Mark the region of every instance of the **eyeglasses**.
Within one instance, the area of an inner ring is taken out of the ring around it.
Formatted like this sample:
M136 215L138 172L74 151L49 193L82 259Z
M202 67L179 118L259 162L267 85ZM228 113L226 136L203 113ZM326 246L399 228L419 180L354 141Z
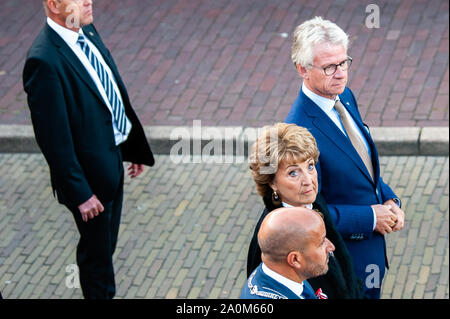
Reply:
M330 76L334 74L337 70L338 65L342 71L345 71L349 69L352 63L352 59L353 58L349 57L347 59L338 64L331 64L325 67L318 67L312 64L309 65L312 66L316 68L321 69L323 70L325 75Z

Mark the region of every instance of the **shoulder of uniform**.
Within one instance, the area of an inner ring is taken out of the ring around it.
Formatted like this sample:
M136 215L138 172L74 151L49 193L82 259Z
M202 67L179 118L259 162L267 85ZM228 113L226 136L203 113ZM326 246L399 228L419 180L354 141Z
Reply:
M249 277L247 282L247 286L251 295L259 296L264 298L273 299L288 299L286 296L279 292L273 289L266 287L262 287L258 286L254 281L254 278L256 274L257 270L255 270Z

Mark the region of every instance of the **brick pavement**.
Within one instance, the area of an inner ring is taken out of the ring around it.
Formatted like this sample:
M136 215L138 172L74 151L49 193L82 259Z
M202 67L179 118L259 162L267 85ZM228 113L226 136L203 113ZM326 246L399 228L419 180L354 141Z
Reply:
M158 155L157 165L135 180L126 179L124 209L115 261L118 298L237 298L244 281L247 247L256 222L261 212L262 204L256 193L246 162L235 162L231 164L203 163L174 163L169 156ZM75 247L78 235L70 213L52 198L47 166L41 154L0 154L0 290L5 298L82 298L81 289L68 289L65 284L67 266L75 262ZM387 236L387 244L391 265L383 289L382 298L449 298L449 157L399 157L381 157L382 178L391 185L402 199L407 216L404 230Z
M121 1L95 0L96 25L116 60L138 114L145 125L191 125L193 119L202 120L203 125L236 125L257 127L284 119L298 92L299 81L290 59L291 35L295 26L316 15L321 15L338 23L350 36L352 45L349 53L354 59L350 75L351 85L359 101L361 114L370 126L448 126L449 92L449 41L448 0L383 0L371 1L380 7L380 28L369 29L365 26L367 1L357 0L317 1L284 0L280 1L264 0L188 0L133 0ZM25 54L44 22L44 16L40 1L18 0L1 0L0 5L0 124L31 124L22 87L21 76Z

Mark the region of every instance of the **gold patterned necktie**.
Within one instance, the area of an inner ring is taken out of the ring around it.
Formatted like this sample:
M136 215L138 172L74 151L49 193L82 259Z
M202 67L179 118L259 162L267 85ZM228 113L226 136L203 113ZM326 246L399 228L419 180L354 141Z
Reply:
M372 162L366 147L364 143L356 131L353 125L351 125L350 120L347 115L341 102L338 99L335 104L335 108L339 114L341 121L348 136L353 146L357 152L364 163L373 181L374 179L374 175Z

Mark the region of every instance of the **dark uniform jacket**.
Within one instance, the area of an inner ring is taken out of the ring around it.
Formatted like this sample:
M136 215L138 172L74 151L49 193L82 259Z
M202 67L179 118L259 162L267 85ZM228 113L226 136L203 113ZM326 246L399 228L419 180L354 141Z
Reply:
M311 286L306 279L303 282L303 290L301 296L301 298L287 287L264 273L262 269L262 264L260 264L249 277L242 290L240 298L243 299L317 299Z
M352 261L345 244L342 238L335 228L328 211L327 205L320 194L318 194L316 200L313 204L313 208L321 213L323 217L326 230L326 237L335 245L334 258L330 258L328 263L329 269L326 274L315 278L309 278L308 281L316 292L320 287L323 292L330 299L362 299L362 282L357 279L353 270ZM266 206L257 224L249 247L247 265L247 277L258 267L261 262L261 251L257 241L257 235L264 217L271 211L277 208L270 199L265 198L264 202Z

